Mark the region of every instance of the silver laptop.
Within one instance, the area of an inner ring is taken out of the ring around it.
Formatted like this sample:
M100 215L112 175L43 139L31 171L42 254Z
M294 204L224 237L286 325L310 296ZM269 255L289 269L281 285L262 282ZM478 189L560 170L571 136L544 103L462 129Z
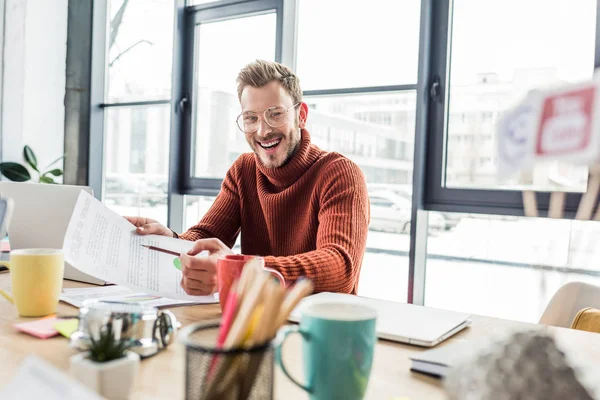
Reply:
M425 347L433 347L465 328L471 323L469 314L389 301L361 297L353 295L324 292L304 298L290 315L289 320L293 322L299 322L303 308L316 302L341 302L353 304L363 304L372 307L377 310L377 318L376 329L378 338Z
M1 181L0 186L0 196L12 199L14 207L11 218L7 225L7 231L11 249L34 248L50 248L61 249L66 231L81 189L93 194L91 187L80 186L11 182ZM84 273L78 270L69 264L65 262L64 278L93 284L104 285L104 281Z

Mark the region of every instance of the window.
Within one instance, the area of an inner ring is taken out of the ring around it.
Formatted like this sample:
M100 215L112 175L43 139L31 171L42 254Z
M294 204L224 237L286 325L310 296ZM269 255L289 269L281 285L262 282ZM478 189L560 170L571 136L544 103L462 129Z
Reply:
M174 4L173 0L109 0L109 17L107 47L108 80L107 89L107 100L112 103L141 100L170 99L171 81L173 30L173 16Z
M199 196L187 195L185 199L184 224L186 229L195 225L200 221L209 209L215 200L215 196ZM232 249L234 252L241 253L241 235L238 235L237 240Z
M237 73L246 65L256 59L274 60L281 57L282 0L258 0L236 4L201 4L188 11L186 18L186 34L190 39L183 58L186 63L183 84L184 95L189 97L192 109L184 114L182 128L183 147L188 152L180 164L181 187L185 194L217 195L221 182L230 166L240 154L250 150L244 135L238 128L235 121L240 112L236 82Z
M121 215L138 215L158 220L165 225L167 221L168 168L169 136L169 119L170 107L166 105L157 106L121 107L108 108L106 114L105 164L104 203Z
M147 133L147 109L133 108L131 111L131 127L130 168L129 172L136 173L142 173L145 171L146 157Z
M451 27L451 45L448 50L449 68L448 140L445 185L452 188L514 188L529 184L539 190L554 190L558 187L549 175L547 166L540 166L534 174L534 180L528 183L518 176L502 181L496 175L496 167L479 171L477 162L470 163L473 170L456 176L450 160L454 158L470 158L475 160L482 157L495 158L495 147L482 145L481 138L493 136L497 118L501 112L517 102L531 89L567 82L575 82L590 78L593 73L596 17L596 0L587 0L574 3L567 1L557 1L550 3L540 0L521 2L515 0L505 1L455 0L453 4ZM570 174L564 177L569 190L585 191L586 179L576 179L582 176L574 166ZM463 135L469 145L458 147L451 137ZM540 6L544 9L544 18L539 18ZM463 124L454 123L457 116Z
M409 186L412 169L412 154L414 142L414 118L410 123L390 124L396 114L404 114L415 109L415 91L407 91L396 93L320 96L316 97L307 96L303 99L310 107L307 128L311 135L311 141L326 151L338 151L355 162L362 170L369 184L390 184L400 186ZM367 110L377 110L380 115L386 114L390 119L381 118L376 121L365 122L363 118ZM409 100L401 106L397 103L399 99ZM404 149L401 152L395 149Z
M583 281L600 286L600 275L596 267L600 255L596 244L600 236L600 226L593 222L524 218L484 215L460 215L449 212L448 217L456 219L456 224L451 231L430 234L428 245L425 304L429 306L456 310L528 322L537 323L550 298L560 286L570 281Z
M595 55L600 47L597 38L596 1L571 2L534 0L526 2L502 1L455 0L441 2L433 11L430 79L438 78L445 92L443 98L428 104L426 164L427 173L423 198L424 208L429 210L429 226L436 222L431 220L431 213L440 212L450 229L428 234L426 268L416 267L424 284L424 301L426 305L537 323L550 297L563 284L574 279L599 284L599 275L593 269L597 255L591 243L599 237L593 222L523 218L522 188L536 189L540 215L546 215L551 191L581 192L587 185L587 170L562 163L538 165L530 176L519 175L500 181L497 172L495 126L501 113L520 99L531 89L587 79L592 76ZM578 192L567 195L566 212L572 216L581 199ZM544 8L544 19L539 18L540 7Z
M300 77L303 90L385 86L417 82L417 63L419 39L420 1L375 0L360 6L350 6L346 0L299 0L298 23L298 33L297 72ZM335 20L335 29L322 29L331 26ZM324 69L331 72L324 74Z
M427 171L423 202L424 209L470 213L523 215L522 188L538 190L538 209L543 216L547 210L551 191L559 190L568 192L565 209L565 216L574 216L583 190L587 187L587 169L566 164L550 163L537 165L532 173L519 174L499 179L496 158L495 125L501 113L521 99L531 89L578 81L591 77L594 67L594 55L598 53L596 0L583 1L572 7L569 1L556 1L550 4L541 0L533 0L524 5L514 0L508 2L498 1L456 0L439 2L432 10L431 29L430 58L422 64L430 68L425 79L428 85L437 80L440 85L439 98L427 104L427 120L422 134L427 136L426 152L423 156ZM487 167L481 169L479 161L483 157L492 158ZM540 7L548 11L543 20L538 18ZM501 27L511 26L510 33Z
M109 0L106 44L106 89L104 93L104 103L100 105L104 113L103 192L103 201L120 215L139 215L155 219L166 225L168 214L167 208L169 167L171 72L173 45L173 24L175 4L173 0Z
M371 196L369 197L371 205L371 206L382 207L392 208L394 204L393 202L387 199L375 196Z
M235 122L241 110L238 99L235 79L240 69L255 58L273 60L275 55L276 13L270 12L262 15L247 16L221 21L204 23L197 25L196 32L199 39L196 51L197 79L197 104L194 111L196 123L192 151L192 176L210 178L223 178L236 157L230 157L231 153L240 154L250 150L244 135L238 128Z

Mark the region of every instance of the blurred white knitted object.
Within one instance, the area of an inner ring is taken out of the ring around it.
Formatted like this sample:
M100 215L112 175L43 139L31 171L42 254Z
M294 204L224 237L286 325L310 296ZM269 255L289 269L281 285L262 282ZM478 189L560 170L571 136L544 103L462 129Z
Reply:
M570 356L568 351L564 351L547 332L539 330L514 333L509 338L491 344L475 357L453 369L444 381L449 400L562 400L567 399L600 400L596 383L584 369L577 365L575 358Z

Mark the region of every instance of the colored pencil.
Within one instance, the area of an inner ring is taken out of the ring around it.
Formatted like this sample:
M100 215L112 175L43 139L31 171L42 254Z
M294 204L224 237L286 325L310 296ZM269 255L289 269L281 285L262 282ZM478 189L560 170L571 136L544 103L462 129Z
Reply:
M157 251L179 257L181 253L153 246L149 245L145 245L143 244L140 246L147 248L151 250Z
M305 296L309 295L313 289L312 281L305 279L300 280L289 290L272 280L271 275L264 270L261 261L251 260L245 265L240 277L232 286L223 313L222 322L215 347L223 349L251 349L272 340L281 326L285 323L291 312ZM201 399L244 399L249 396L257 376L262 366L267 349L263 352L214 355L205 377ZM219 358L219 362L214 361Z

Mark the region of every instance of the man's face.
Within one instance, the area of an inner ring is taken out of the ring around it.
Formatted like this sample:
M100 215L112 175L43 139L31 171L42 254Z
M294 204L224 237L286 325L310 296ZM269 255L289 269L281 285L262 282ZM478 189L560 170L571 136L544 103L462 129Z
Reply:
M299 145L301 138L300 128L304 128L307 114L307 107L303 102L295 107L293 99L277 81L273 81L262 87L258 88L248 86L243 90L240 101L242 109L242 118L257 118L258 126L256 132L244 133L251 148L259 157L265 167L270 168L276 168L285 164L295 152ZM279 107L288 110L282 121L282 126L271 127L265 120L264 110L274 107Z

